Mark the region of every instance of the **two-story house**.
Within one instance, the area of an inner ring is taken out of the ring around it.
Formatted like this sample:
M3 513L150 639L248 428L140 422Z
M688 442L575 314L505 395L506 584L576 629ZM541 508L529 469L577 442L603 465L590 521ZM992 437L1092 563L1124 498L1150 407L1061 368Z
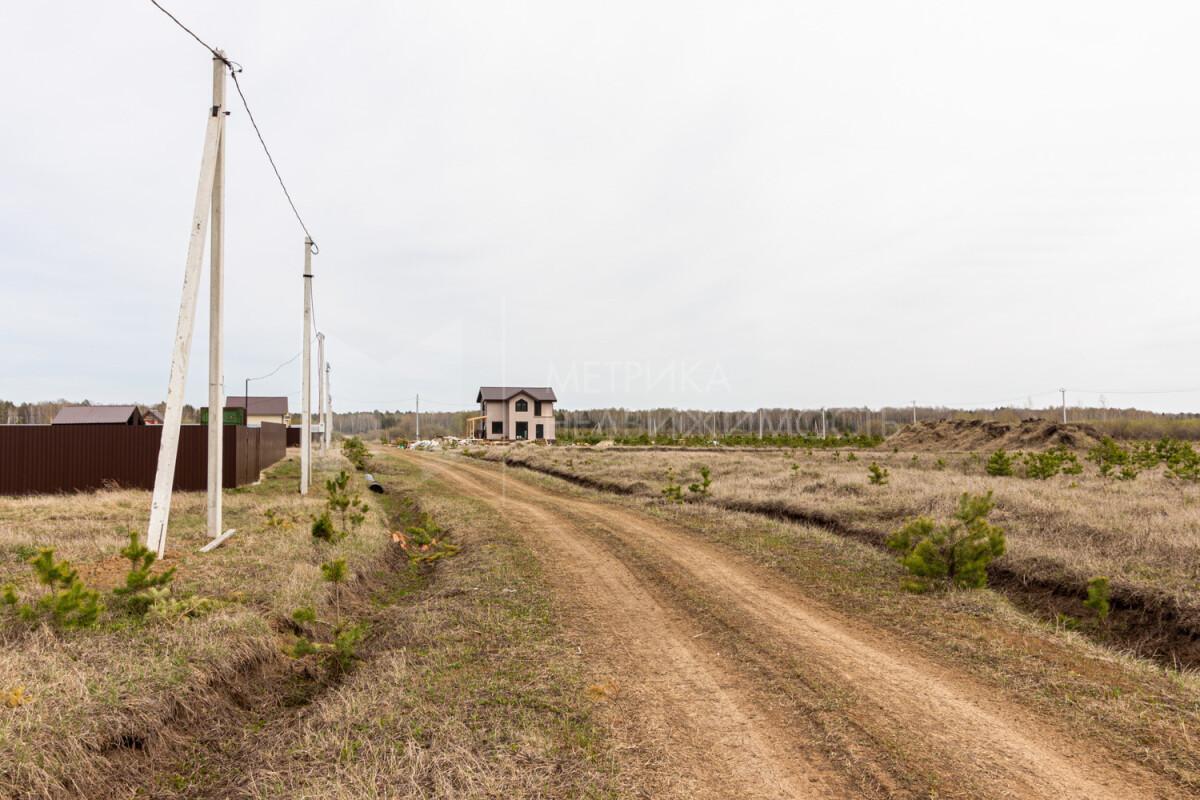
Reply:
M553 441L555 437L554 405L557 399L551 387L502 387L486 386L480 388L477 398L481 408L481 417L475 418L474 438L493 440L542 440Z

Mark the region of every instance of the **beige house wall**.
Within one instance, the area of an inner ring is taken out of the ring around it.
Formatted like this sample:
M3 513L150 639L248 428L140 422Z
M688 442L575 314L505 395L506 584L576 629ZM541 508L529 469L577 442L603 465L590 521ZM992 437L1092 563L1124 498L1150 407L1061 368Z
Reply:
M247 415L247 424L250 426L257 426L264 422L276 424L288 425L289 421L288 416L280 415Z
M543 426L543 439L553 440L555 436L554 403L550 401L541 401L541 416L536 416L537 401L529 395L520 393L506 401L485 401L483 413L486 417L485 424L485 435L488 440L515 440L518 422L525 422L528 426L528 439L532 440L536 438L538 424ZM524 399L528 405L527 410L523 412L515 410L519 399ZM493 433L493 422L502 422L503 433L499 434Z

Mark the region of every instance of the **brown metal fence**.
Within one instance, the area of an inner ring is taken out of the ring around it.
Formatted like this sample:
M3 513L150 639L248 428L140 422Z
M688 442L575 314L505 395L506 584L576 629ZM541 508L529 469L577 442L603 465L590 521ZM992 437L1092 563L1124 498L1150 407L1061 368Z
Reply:
M0 494L13 495L84 491L112 486L153 489L162 426L72 425L0 425ZM257 481L260 471L285 457L286 426L266 423L260 428L225 426L222 486L231 488ZM180 491L204 491L207 485L207 426L187 425L181 427L174 488Z

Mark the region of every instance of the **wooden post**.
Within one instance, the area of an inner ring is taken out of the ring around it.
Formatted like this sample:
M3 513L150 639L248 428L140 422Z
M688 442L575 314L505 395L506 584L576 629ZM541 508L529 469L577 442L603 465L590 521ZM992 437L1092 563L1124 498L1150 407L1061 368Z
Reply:
M300 494L305 496L308 492L311 474L311 362L312 297L311 292L312 268L312 240L307 236L304 241L303 306L302 386L302 417Z
M223 406L224 398L223 375L223 262L225 142L224 136L226 65L219 52L213 59L213 113L219 117L222 131L218 144L211 197L210 290L209 329L208 429L207 518L207 533L210 538L216 538L222 534L223 444Z
M190 229L181 301L170 369L166 404L147 534L147 547L160 556L164 556L181 422L184 390L186 382L201 270L210 211L218 150L223 132L223 116L210 109L202 154L201 166Z
M318 350L318 368L317 377L319 389L318 394L319 398L318 407L318 420L322 429L320 437L322 454L326 454L328 441L325 434L326 398L326 375L324 345L325 334L318 332L317 336Z

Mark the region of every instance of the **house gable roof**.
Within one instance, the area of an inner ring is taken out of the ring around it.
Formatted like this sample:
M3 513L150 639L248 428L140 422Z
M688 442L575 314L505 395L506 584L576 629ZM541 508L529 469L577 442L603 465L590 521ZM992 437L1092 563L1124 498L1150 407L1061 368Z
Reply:
M538 401L545 401L556 402L557 398L551 387L512 387L484 386L479 389L476 402L495 401L506 401L518 394L523 393Z
M143 424L143 418L137 407L133 405L91 405L87 406L65 406L55 416L52 423L57 425L72 424L105 424L138 425Z
M243 396L227 396L225 403L226 408L246 408L247 415L278 416L288 415L288 398L284 396L251 396L247 398Z

